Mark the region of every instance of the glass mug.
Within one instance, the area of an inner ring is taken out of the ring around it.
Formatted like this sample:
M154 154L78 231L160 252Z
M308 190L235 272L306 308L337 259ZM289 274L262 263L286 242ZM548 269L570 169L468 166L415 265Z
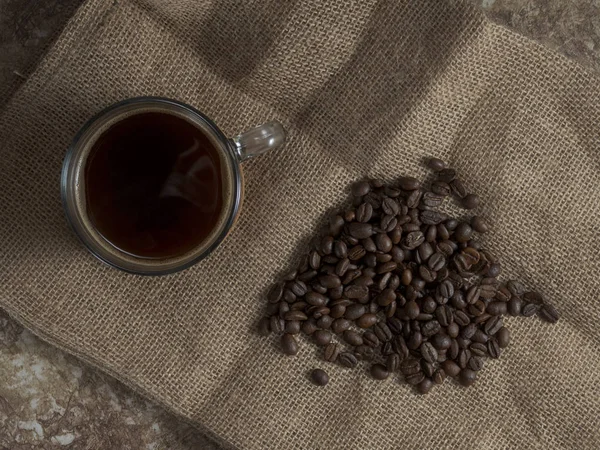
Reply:
M63 163L61 183L61 195L67 219L75 233L92 254L105 263L129 273L145 275L163 275L186 269L204 258L220 244L235 223L243 198L242 162L267 151L281 146L285 140L285 132L280 123L270 122L228 139L209 118L189 105L173 100L154 97L141 97L122 101L107 108L87 122L74 138ZM145 153L134 154L141 145L127 147L126 142L143 142L151 148L160 146L155 142L173 142L174 148L188 140L187 133L194 136L193 145L174 156L165 182L151 201L174 208L166 213L162 208L155 218L148 215L154 235L145 230L138 233L139 226L120 219L119 213L128 218L146 216L135 208L141 208L139 199L129 204L130 212L120 204L126 202L117 195L112 198L109 193L130 192L130 186L120 186L128 175L120 175L120 166L101 166L123 158L123 165L129 164L127 151L131 148L131 159L140 164L132 173L141 180L148 177L144 170L164 171L160 160L153 164L152 157L144 158ZM193 234L197 228L199 241L181 248L178 254L152 254L158 238L180 239L185 233L178 234L155 222L175 220L179 217L191 218L185 229L186 233ZM125 246L106 236L120 227L127 228ZM132 252L127 246L130 241L140 245L147 245L147 254ZM120 211L113 217L107 212L102 217L96 214L97 205L104 202L106 211ZM203 142L208 154L197 153ZM210 227L201 221L201 217L211 219ZM211 186L208 181L217 183L212 190L202 188ZM120 144L119 148L110 149L111 143ZM157 126L147 120L158 121Z

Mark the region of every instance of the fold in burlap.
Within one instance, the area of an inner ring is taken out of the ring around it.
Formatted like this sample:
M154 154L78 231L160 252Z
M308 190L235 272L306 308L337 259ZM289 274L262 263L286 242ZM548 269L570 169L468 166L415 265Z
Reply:
M598 448L600 444L600 333L599 183L600 79L575 64L485 20L462 3L447 1L231 1L87 0L32 78L10 101L0 117L0 305L47 340L105 370L233 446L249 449L284 448L322 449L345 448ZM292 264L329 209L346 199L350 181L370 175L390 179L403 173L425 176L419 162L424 155L438 155L453 164L485 202L481 212L495 225L486 242L503 259L505 277L516 276L551 299L563 314L556 327L531 319L509 320L514 344L484 369L476 386L467 390L450 382L422 398L393 378L379 383L364 372L327 365L332 380L326 388L315 388L306 379L307 370L324 366L313 346L305 342L298 358L282 357L270 340L257 337L252 330L265 305L264 292L284 268ZM182 100L204 111L230 134L270 119L282 120L290 134L286 148L245 163L246 199L237 227L212 257L178 275L158 278L135 277L104 266L87 253L65 223L59 193L60 166L70 140L87 118L113 102L137 95L158 95Z

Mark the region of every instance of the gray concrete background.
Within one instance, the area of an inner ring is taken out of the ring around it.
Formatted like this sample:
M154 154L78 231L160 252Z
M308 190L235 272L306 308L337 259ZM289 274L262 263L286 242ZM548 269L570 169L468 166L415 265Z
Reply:
M57 449L217 449L212 442L159 407L141 398L116 380L93 369L61 351L44 343L18 325L0 310L0 450ZM491 19L536 40L592 69L600 70L600 0L469 0L483 9ZM83 0L0 0L0 107L29 75Z

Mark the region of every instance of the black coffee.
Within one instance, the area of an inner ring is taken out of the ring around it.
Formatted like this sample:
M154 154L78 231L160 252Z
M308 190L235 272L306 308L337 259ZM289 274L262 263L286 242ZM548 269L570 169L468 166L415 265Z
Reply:
M221 161L218 151L208 137L196 126L180 117L160 112L145 112L122 119L105 131L93 145L86 163L85 172L85 183L87 215L100 234L118 249L138 257L153 258L165 258L179 256L201 245L213 231L222 217L224 198Z

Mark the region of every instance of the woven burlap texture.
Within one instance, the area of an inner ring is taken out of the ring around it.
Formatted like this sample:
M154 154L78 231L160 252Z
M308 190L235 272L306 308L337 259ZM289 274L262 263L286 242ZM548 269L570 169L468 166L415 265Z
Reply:
M225 445L242 448L348 449L445 448L515 449L596 448L600 447L600 333L599 182L600 80L596 75L486 20L461 2L436 0L402 1L350 0L343 2L303 1L87 0L28 83L10 100L0 117L0 305L42 337L110 373L216 436ZM426 175L419 161L428 154L450 161L485 202L480 212L495 225L485 243L502 258L505 278L517 276L552 300L563 315L554 327L535 319L509 319L514 344L500 358L487 364L474 388L465 389L450 381L423 398L393 377L383 382L371 380L363 367L353 371L322 362L313 344L303 342L298 358L283 357L272 340L255 336L253 326L265 308L264 292L297 258L330 209L346 200L352 180L375 175L391 180L401 174ZM282 120L289 133L286 147L244 164L246 197L236 228L215 253L192 269L172 276L153 278L132 276L107 267L91 257L70 230L63 215L59 185L62 160L72 137L88 118L113 102L142 94L176 98L204 111L229 135L270 119ZM312 386L305 374L314 367L326 367L332 380L325 389Z

